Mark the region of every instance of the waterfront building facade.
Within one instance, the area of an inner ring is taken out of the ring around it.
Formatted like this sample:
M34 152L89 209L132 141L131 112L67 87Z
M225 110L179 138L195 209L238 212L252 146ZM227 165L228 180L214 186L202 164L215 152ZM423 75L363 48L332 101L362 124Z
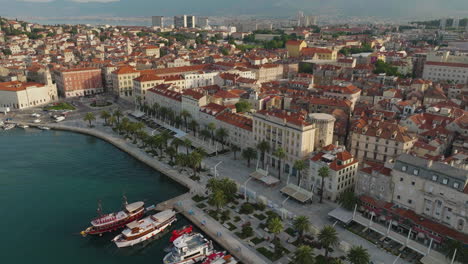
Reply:
M12 81L10 82L4 82L0 83L0 107L7 107L13 110L16 109L26 109L31 107L35 107L47 104L54 101L58 99L56 84L50 84L46 85L38 83L30 82L23 83L18 81Z
M60 95L67 98L72 97L82 96L103 93L104 89L101 70L97 68L73 68L75 69L60 70L56 72L55 78L57 85L58 91Z

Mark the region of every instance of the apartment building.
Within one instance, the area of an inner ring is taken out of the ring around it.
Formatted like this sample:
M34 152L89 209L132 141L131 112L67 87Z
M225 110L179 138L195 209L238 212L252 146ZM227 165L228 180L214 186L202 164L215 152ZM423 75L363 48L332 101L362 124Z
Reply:
M140 76L140 72L136 70L130 66L123 66L112 72L112 80L113 92L121 98L129 100L132 100L134 91L133 83L133 79L134 79Z
M341 85L324 86L316 87L323 91L323 95L326 97L339 99L343 100L345 99L350 101L351 103L351 109L354 109L354 107L359 99L361 94L361 89L360 89L353 85L349 84L339 84Z
M279 64L262 64L264 65L260 65L250 66L249 68L255 75L255 79L257 79L259 83L260 83L277 80L283 78L283 65Z
M425 65L424 63L423 78L426 79L436 81L450 81L457 84L468 84L468 53L445 51L435 51L427 54Z
M89 95L96 94L104 92L104 88L102 78L101 70L97 68L73 68L75 69L60 70L55 72L55 78L59 94L67 98L72 97Z
M394 187L392 179L391 168L386 167L381 164L375 164L373 165L364 167L359 170L357 174L356 184L354 190L356 195L361 196L363 195L371 197L375 199L387 202L392 202L393 197Z
M151 106L155 104L155 103L162 107L173 110L176 115L178 115L181 113L181 109L182 93L174 91L170 89L171 85L169 84L161 84L157 86L148 90L147 91L145 99L146 104Z
M146 74L144 74L132 80L133 84L133 88L135 97L139 97L143 99L144 101L146 94L147 90L165 82L164 78L160 77L156 75Z
M243 149L254 146L253 139L253 120L250 118L239 114L227 112L223 112L216 116L216 123L215 123L218 128L225 128L228 132L228 137L226 141L230 144L239 146L242 150Z
M393 202L402 208L414 211L417 214L425 216L460 232L468 234L468 174L466 170L453 167L443 163L431 161L405 154L397 158L393 167L393 183L395 187Z
M18 81L13 81L9 82L4 82L0 83L0 107L8 107L11 109L24 109L32 107L36 107L42 105L47 104L58 99L57 88L55 84L50 84L46 85L38 83L30 82L23 83Z
M271 151L265 155L266 164L270 164L270 168L277 168L278 164L278 160L273 154L278 148L282 148L286 154L286 158L281 163L281 169L286 173L297 174L293 169L293 165L296 160L302 160L308 157L314 151L315 145L315 137L316 129L314 124L306 120L306 116L299 113L293 113L276 110L269 111L265 110L260 110L253 115L253 135L255 144L264 140L270 143Z
M208 99L206 95L201 92L194 89L187 89L182 91L181 104L181 109L189 112L192 118L198 122L199 118L199 116L200 108L204 106L208 103Z
M407 153L410 151L417 139L414 135L408 133L406 128L391 122L376 120L368 120L360 119L353 127L351 133L351 152L359 161L367 160L381 162L385 162L398 156L403 153Z
M309 176L305 184L312 190L320 190L322 179L319 175L319 170L323 167L329 167L329 177L325 178L324 187L324 198L334 201L336 201L340 194L345 191L354 189L357 176L358 164L358 160L353 157L348 151L346 151L344 146L336 146L331 144L326 146L319 152L313 156L310 160Z

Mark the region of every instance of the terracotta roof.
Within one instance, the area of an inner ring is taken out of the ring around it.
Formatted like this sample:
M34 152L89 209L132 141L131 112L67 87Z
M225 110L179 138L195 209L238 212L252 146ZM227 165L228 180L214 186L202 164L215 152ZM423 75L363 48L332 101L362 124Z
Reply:
M427 60L426 65L440 66L451 67L459 67L468 68L468 64L456 63L439 62L428 61Z
M210 103L200 108L200 111L211 115L215 116L220 113L228 109L226 106L221 105L214 103Z
M16 81L12 81L10 82L6 82L0 83L0 90L5 91L10 91L15 92L24 90L29 87L43 87L44 85L39 83L31 82L24 83L22 82Z
M305 118L304 114L300 113L294 113L288 112L281 110L270 110L272 111L266 110L261 110L256 112L256 114L259 114L265 116L272 116L283 120L294 125L304 126L308 126L312 124L311 123L306 121Z
M132 67L130 66L125 65L127 66L124 66L120 67L115 71L113 73L118 75L123 74L128 74L135 73L139 72Z
M197 100L198 100L205 96L204 94L197 91L193 89L187 89L183 90L183 92L184 97L185 96L189 96Z
M239 95L236 94L225 90L222 90L218 91L218 92L214 94L214 97L218 98L229 99L239 98Z
M169 84L160 84L155 87L148 90L148 92L154 93L165 97L168 98L173 99L171 100L181 101L181 93L173 91L168 89L171 85Z
M249 131L252 131L253 121L249 118L239 114L238 114L226 112L220 114L215 118L218 120L229 124Z
M409 142L415 140L411 135L407 133L406 128L397 124L385 121L377 121L369 122L365 121L362 123L355 123L353 129L353 133L356 133L368 136L381 138L383 139L392 140L400 142Z
M298 46L302 44L304 41L302 40L288 40L286 43L286 45Z
M148 74L144 74L146 75L142 75L134 79L135 81L142 82L147 82L160 80L164 80L165 79L156 75Z
M343 86L335 85L331 85L333 86L317 86L316 88L322 89L325 92L333 93L346 94L355 94L361 92L361 89L360 89L353 85Z

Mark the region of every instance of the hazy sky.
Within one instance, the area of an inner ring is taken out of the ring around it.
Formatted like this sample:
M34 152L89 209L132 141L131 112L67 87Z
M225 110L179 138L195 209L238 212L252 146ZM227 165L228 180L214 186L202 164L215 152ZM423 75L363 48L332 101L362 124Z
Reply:
M215 16L234 15L280 16L285 17L293 15L302 9L306 14L317 15L363 16L374 16L384 18L419 18L423 17L434 18L446 16L468 17L468 0L0 0L0 16L24 16L53 17L98 15L107 16L134 16L169 15L189 13L197 15L211 15Z

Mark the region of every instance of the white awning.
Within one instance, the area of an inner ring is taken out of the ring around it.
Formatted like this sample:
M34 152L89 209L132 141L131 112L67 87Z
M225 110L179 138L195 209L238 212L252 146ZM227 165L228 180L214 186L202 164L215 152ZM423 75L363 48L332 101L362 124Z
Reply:
M353 217L353 212L347 210L341 207L339 207L335 209L328 213L328 217L329 216L346 224L348 224L352 221Z

